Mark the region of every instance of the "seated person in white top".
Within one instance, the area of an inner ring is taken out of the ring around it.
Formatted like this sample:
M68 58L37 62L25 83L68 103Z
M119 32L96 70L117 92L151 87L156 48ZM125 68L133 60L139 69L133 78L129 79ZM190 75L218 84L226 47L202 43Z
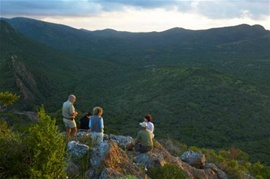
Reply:
M153 135L152 135L154 139L154 125L152 122L152 116L149 114L144 117L144 122L148 123L147 124L147 128Z

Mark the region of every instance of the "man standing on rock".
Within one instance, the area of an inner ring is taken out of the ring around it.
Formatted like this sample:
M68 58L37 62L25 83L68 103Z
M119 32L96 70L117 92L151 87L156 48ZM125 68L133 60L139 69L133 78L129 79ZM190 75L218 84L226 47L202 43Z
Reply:
M75 138L77 133L77 129L76 125L75 118L78 114L78 113L75 109L74 105L73 104L75 103L76 99L75 95L71 94L68 98L68 100L67 101L63 103L62 112L63 117L63 121L65 125L67 134L67 137L68 139L71 133L73 138L74 137Z

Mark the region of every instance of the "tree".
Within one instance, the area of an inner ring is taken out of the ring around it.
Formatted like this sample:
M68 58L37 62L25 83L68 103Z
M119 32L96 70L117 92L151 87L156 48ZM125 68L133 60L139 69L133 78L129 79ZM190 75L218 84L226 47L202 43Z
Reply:
M46 115L44 107L42 106L38 114L39 116L39 120L37 124L32 125L29 129L29 135L26 139L25 142L30 149L29 154L32 162L30 166L30 178L62 178L66 176L65 169L66 164L64 160L66 143L65 142L65 138L59 135L59 131L57 125L55 125L55 119L51 120L50 116Z
M19 96L16 94L11 93L7 91L5 92L0 92L0 112L2 108L5 107L6 107L12 104L17 100L18 100L20 96Z
M1 157L0 164L0 178L28 178L29 168L28 162L27 164L28 159L24 152L28 151L22 143L21 136L17 133L16 133L9 128L7 122L5 121L0 120L0 159Z
M33 124L29 127L29 131L27 131L22 134L15 132L9 128L8 123L0 120L0 178L45 178L49 179L54 178L66 178L66 174L65 169L66 165L65 158L66 150L66 146L65 137L59 135L59 131L54 119L52 120L50 116L46 115L45 111L43 107L41 107L38 113L39 115L39 119L38 123Z

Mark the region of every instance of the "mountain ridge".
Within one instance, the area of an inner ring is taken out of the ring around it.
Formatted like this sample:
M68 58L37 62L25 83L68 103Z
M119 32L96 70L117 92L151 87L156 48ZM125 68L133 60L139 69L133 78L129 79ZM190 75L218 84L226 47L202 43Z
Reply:
M196 143L200 146L215 148L236 146L249 153L253 161L259 160L265 162L269 162L268 142L270 134L267 130L269 111L267 107L270 103L269 98L269 57L268 46L269 40L268 31L264 31L265 35L258 35L258 38L243 39L232 44L221 44L215 40L213 44L205 45L200 49L194 48L208 43L206 40L198 41L195 45L188 41L180 46L175 39L175 44L168 46L162 41L155 43L145 40L157 38L158 33L152 33L149 38L145 33L139 39L136 33L132 42L126 40L120 41L114 38L85 37L81 35L86 33L79 32L72 37L53 35L48 42L65 42L72 52L62 48L58 49L49 43L45 45L26 36L15 28L1 22L2 27L10 32L1 37L1 50L0 61L1 66L0 85L1 89L13 91L16 83L12 69L12 55L22 63L18 69L27 69L32 75L22 75L21 81L32 81L26 76L34 76L37 87L33 87L28 83L24 83L28 90L32 90L36 100L40 100L31 104L27 109L32 109L37 105L44 104L46 109L55 115L61 127L61 114L59 110L69 94L74 93L77 97L76 107L82 116L84 111L89 111L94 106L102 106L104 110L104 118L106 123L111 129L125 134L136 133L134 128L146 113L151 113L154 118L157 138L169 135L189 145ZM62 32L62 25L59 29L56 24L56 32L52 32L47 27L36 33L44 34L42 38ZM252 140L256 145L246 151L245 144ZM166 41L170 44L170 40L163 37L158 38ZM80 41L83 37L93 41ZM260 157L257 153L257 148L260 148ZM24 101L20 102L17 106L22 105ZM18 94L23 95L18 89ZM1 34L7 31L1 30Z
M265 30L262 26L255 25L251 26L245 24L236 26L220 28L214 28L207 30L189 30L181 28L174 28L161 32L137 33L125 32L121 32L113 30L84 31L66 26L23 18L15 18L11 19L4 19L8 22L17 30L26 36L46 44L59 50L76 54L88 56L91 55L96 58L105 59L111 56L116 51L121 51L121 49L126 48L130 51L135 51L131 54L126 55L133 55L148 48L167 48L180 50L184 48L191 48L196 50L213 47L226 43L230 43L241 40L246 40L265 35L270 33L270 31ZM97 50L104 47L108 49L106 52ZM76 49L68 45L72 40ZM202 39L209 42L205 44L200 42Z

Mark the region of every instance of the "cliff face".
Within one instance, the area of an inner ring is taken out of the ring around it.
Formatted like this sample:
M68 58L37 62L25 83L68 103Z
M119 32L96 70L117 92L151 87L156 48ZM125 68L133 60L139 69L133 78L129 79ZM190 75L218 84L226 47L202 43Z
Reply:
M32 64L40 58L38 57L33 58L35 50L34 47L38 45L33 46L33 42L25 38L19 33L17 31L10 27L10 25L3 21L0 21L0 30L1 34L0 39L0 52L1 50L0 61L1 81L0 85L2 90L7 91L11 91L15 93L19 93L20 97L21 104L25 110L26 109L36 103L42 96L38 89L38 84L37 75L32 73L37 66Z
M29 104L34 103L35 99L34 93L35 89L37 92L37 83L34 77L31 73L27 68L24 63L19 61L16 55L12 55L11 58L13 70L14 78L15 76L16 85L20 91L20 93L22 96L25 102L25 104Z
M90 163L91 167L86 171L87 178L124 178L128 176L132 176L134 178L151 178L148 174L150 170L156 167L162 167L169 164L177 167L183 171L183 175L185 175L185 178L196 179L227 179L226 173L221 170L217 168L215 164L206 163L205 157L199 157L191 162L187 160L183 161L178 156L174 156L169 153L159 142L155 140L155 146L153 150L147 153L141 153L133 151L129 151L125 150L125 146L131 142L130 137L124 136L119 136L111 135L96 147L94 147L89 158ZM81 144L74 145L74 141L70 141L73 143L73 147L68 149L72 157L75 153L77 158L78 158L79 151L84 151L81 153L81 157L85 157L85 151L81 149L85 147L87 149L87 145L84 146ZM72 172L74 175L74 163L70 161L68 169L69 177L72 177ZM184 157L190 159L195 156ZM200 165L193 165L199 161Z

